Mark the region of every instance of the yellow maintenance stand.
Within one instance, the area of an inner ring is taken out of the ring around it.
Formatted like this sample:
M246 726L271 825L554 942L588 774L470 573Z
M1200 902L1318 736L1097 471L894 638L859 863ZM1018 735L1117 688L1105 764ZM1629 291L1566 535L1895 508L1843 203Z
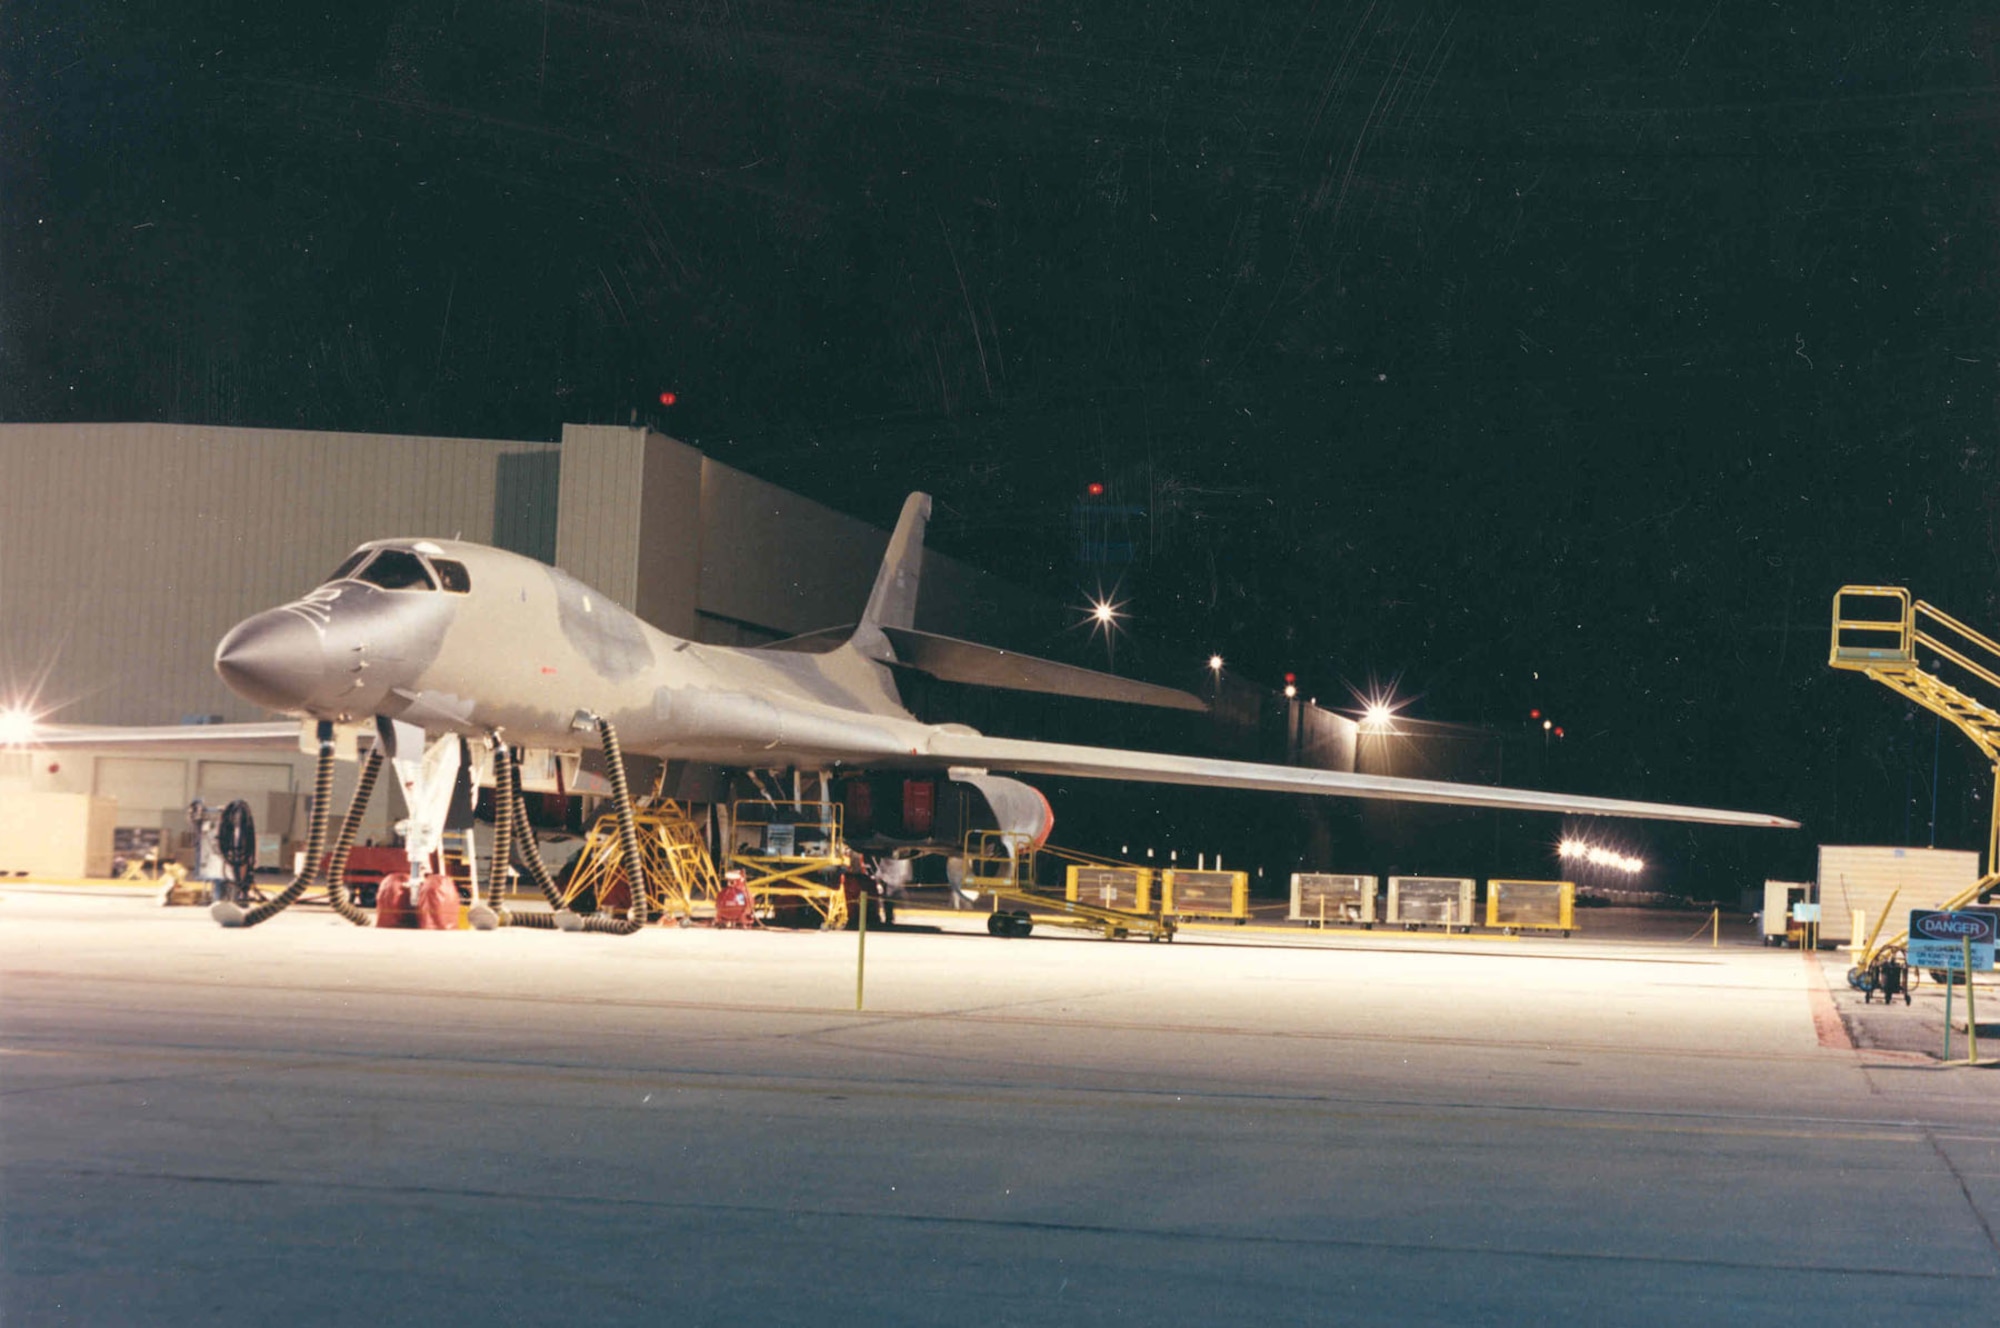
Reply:
M1833 602L1830 664L1833 668L1861 672L1952 723L1973 742L1995 771L1995 801L1983 876L1976 883L1938 906L1948 910L1970 905L2000 884L2000 770L2000 645L1899 587L1850 585L1837 590ZM1856 952L1856 966L1867 968L1880 953L1906 948L1907 931L1880 938L1881 922Z
M707 846L705 828L677 800L657 797L633 813L651 913L686 923L696 900L712 901L719 887L715 868ZM603 909L605 900L627 887L621 838L615 815L607 812L593 824L561 899L567 908L588 889Z
M787 914L816 919L823 930L841 930L848 922L848 904L838 876L849 855L843 833L841 802L742 800L732 805L729 863L745 872L745 884L759 919L772 922Z
M975 830L966 836L964 888L988 894L995 903L987 928L995 936L1026 937L1037 923L1096 932L1107 939L1122 939L1134 933L1145 935L1149 941L1173 940L1176 920L1155 908L1146 910L1145 887L1139 888L1138 909L1120 909L1080 899L1076 873L1072 870L1066 895L1046 893L1037 886L1036 869L1039 861L1050 860L1088 869L1120 869L1126 864L1044 844L1037 846L1029 835L996 830Z

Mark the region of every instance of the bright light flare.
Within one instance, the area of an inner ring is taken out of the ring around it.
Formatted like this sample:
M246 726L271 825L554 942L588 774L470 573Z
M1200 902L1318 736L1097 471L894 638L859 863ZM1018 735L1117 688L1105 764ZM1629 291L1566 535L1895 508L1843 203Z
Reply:
M1359 731L1364 734L1382 736L1395 736L1393 721L1402 704L1395 694L1393 687L1371 686L1366 695L1350 686L1349 690L1360 708Z
M1118 615L1117 606L1108 601L1099 600L1093 604L1090 611L1092 619L1100 625L1110 626L1114 623Z
M1224 666L1224 662L1223 657L1219 654L1213 654L1209 657L1208 666L1211 671L1219 674L1222 670Z
M1594 865L1624 872L1628 874L1636 874L1645 869L1646 863L1638 857L1624 855L1575 839L1564 839L1558 847L1559 856L1568 859L1579 859Z
M33 712L21 707L0 708L0 748L24 747L32 743L38 731L38 718Z

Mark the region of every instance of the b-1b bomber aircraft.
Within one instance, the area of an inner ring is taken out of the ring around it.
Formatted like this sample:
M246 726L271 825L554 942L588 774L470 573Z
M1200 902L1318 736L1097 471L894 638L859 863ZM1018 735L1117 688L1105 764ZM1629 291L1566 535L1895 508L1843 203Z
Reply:
M233 691L255 704L314 724L321 769L307 863L319 860L338 726L370 728L377 742L364 777L370 784L382 753L397 765L417 830L411 854L434 844L442 813L435 762L421 757L465 738L493 744L495 794L512 809L522 765L574 756L595 735L617 804L628 809L622 751L740 770L899 770L943 772L979 791L1002 829L1042 843L1054 819L1040 791L1008 775L1080 777L1752 827L1796 828L1796 822L1764 814L988 736L960 724L921 722L901 702L896 670L911 669L954 681L1194 709L1204 704L1186 693L922 632L914 627L930 498L920 492L907 498L859 624L754 649L708 645L671 637L555 567L493 547L442 539L386 539L362 545L321 585L294 601L256 614L229 631L216 648L215 669ZM188 741L297 740L297 731L268 725L219 725L179 731ZM226 925L258 922L303 890L310 866L285 894L254 910L215 906ZM497 817L496 839L518 829L532 852L525 813Z

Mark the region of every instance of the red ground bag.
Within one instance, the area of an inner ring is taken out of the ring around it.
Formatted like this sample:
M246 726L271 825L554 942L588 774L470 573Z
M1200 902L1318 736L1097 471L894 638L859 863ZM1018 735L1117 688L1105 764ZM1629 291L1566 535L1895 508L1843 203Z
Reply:
M424 875L415 895L416 926L426 930L457 930L459 921L459 898L455 885L447 875L433 873Z
M386 928L409 928L417 925L416 916L411 906L408 876L402 874L384 876L378 887L376 898L376 926Z

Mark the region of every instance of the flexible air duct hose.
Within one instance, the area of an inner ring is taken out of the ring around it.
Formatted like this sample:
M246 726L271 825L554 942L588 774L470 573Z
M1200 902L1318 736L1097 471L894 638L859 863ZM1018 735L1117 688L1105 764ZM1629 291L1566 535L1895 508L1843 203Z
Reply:
M585 919L564 905L560 892L540 855L538 844L523 801L517 798L514 809L518 837L516 844L523 862L551 909L551 914L509 914L509 925L559 929L569 931L584 930Z
M320 857L325 847L328 813L333 781L336 749L331 722L321 721L318 726L318 757L313 808L305 857L295 878L278 896L246 913L241 907L229 901L218 902L211 909L211 916L225 927L254 927L283 911L299 897L318 874Z
M491 736L494 749L495 810L493 840L490 859L487 898L488 907L497 913L502 910L507 876L511 861L512 810L517 791L514 765L510 751L496 730Z
M601 915L584 918L584 930L621 935L633 934L646 925L648 900L642 862L639 856L636 824L619 742L613 725L601 716L596 719L619 827L630 905L628 918L622 919Z
M527 825L525 811L519 796L517 777L511 749L505 745L497 731L492 734L495 747L494 757L495 793L494 838L490 863L488 895L486 903L470 910L470 921L475 929L486 930L501 926L518 926L533 929L556 929L559 923L553 915L513 913L503 907L505 878L512 861L512 835L518 818L524 835L532 840L532 829Z
M345 875L347 861L383 762L383 754L379 746L372 749L362 768L352 799L329 859L328 870L328 894L332 906L339 915L358 926L370 926L373 920L371 915L352 901L348 891Z

